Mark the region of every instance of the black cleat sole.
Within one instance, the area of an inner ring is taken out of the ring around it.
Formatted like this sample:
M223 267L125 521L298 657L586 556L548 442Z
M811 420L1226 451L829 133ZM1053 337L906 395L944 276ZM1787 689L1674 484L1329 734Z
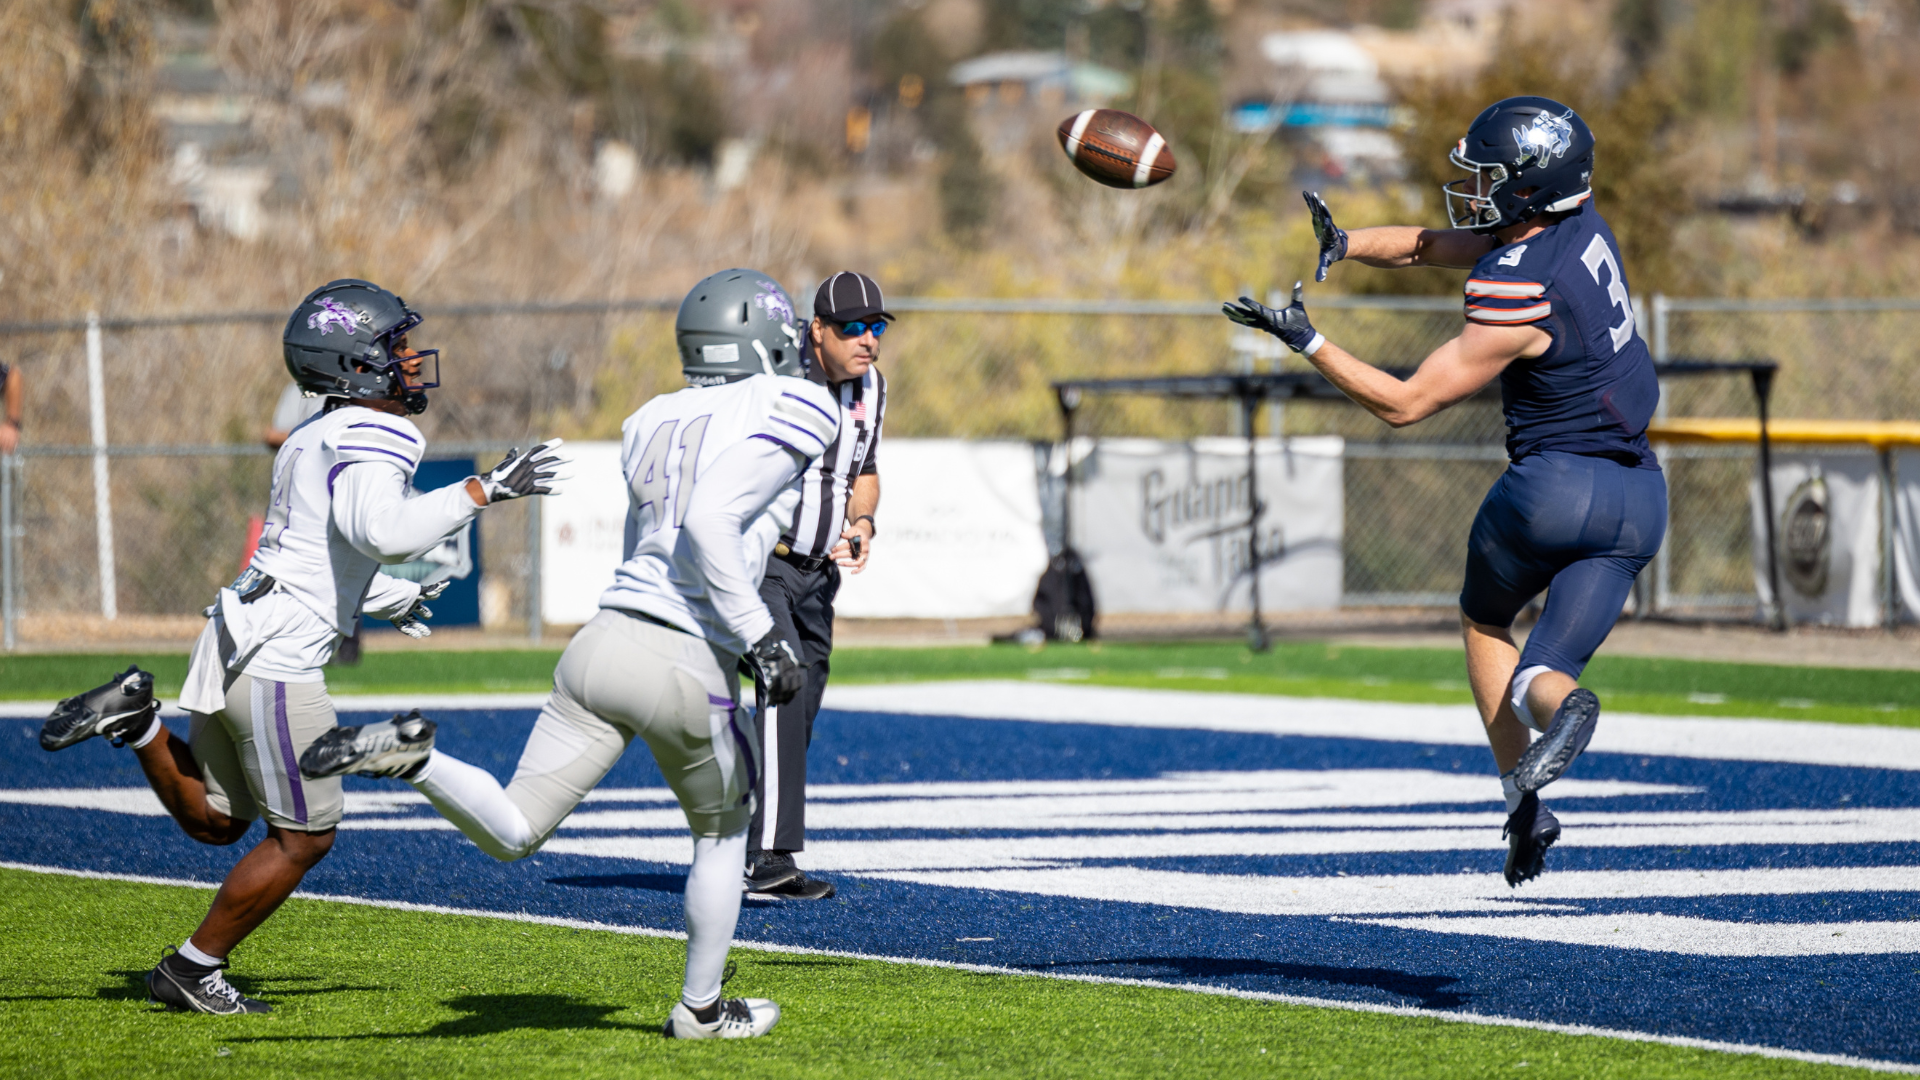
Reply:
M1561 777L1588 745L1595 731L1600 712L1600 702L1593 692L1584 688L1575 688L1563 701L1555 712L1549 731L1530 745L1515 768L1515 784L1521 792L1535 792Z

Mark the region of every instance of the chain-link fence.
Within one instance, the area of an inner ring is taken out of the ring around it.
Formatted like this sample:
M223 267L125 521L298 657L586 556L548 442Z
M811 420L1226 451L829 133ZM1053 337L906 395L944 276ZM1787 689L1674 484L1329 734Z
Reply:
M286 377L278 359L282 313L243 313L0 326L0 362L20 367L28 384L27 443L0 470L0 573L9 639L77 642L99 635L174 637L191 626L214 589L237 572L249 521L265 500L270 456L259 440ZM1057 439L1059 414L1048 384L1059 379L1303 368L1305 362L1219 318L1214 302L975 300L919 297L889 304L902 318L884 343L888 435ZM588 304L422 305L430 320L416 336L443 351L445 384L420 422L436 456L474 457L545 435L617 439L619 422L646 397L681 386L671 333L672 301L638 300ZM1346 597L1353 604L1446 604L1457 594L1469 521L1504 460L1498 399L1484 394L1412 428L1393 431L1347 403L1312 401L1269 406L1260 431L1347 437ZM1767 302L1652 299L1636 305L1657 357L1779 361L1774 415L1871 419L1920 416L1920 302ZM1658 610L1751 610L1754 604L1747 483L1753 454L1743 448L1675 446L1667 450L1671 528L1642 604ZM1354 353L1385 366L1411 366L1459 330L1458 301L1437 297L1320 297L1315 324ZM481 518L489 620L501 630L524 631L537 607L537 537L525 507L506 505ZM1243 433L1233 404L1101 396L1079 410L1082 434L1171 437ZM1743 378L1673 381L1661 406L1670 416L1752 415L1751 389Z

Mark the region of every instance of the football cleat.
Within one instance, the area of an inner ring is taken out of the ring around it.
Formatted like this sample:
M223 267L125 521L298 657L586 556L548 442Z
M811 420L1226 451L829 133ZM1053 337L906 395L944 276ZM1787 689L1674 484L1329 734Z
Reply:
M153 675L131 665L127 670L106 683L83 694L61 700L44 724L40 736L40 745L47 751L61 750L96 736L105 736L116 746L123 745L127 739L144 733L159 709L153 694Z
M1545 851L1560 837L1561 827L1556 817L1540 803L1537 792L1524 792L1520 803L1508 818L1502 833L1509 845L1504 871L1505 880L1512 887L1537 876L1543 869Z
M177 966L169 963L176 956L168 956L147 975L146 984L152 1001L175 1010L224 1015L269 1013L273 1010L267 1003L246 997L224 979L221 967L207 969L182 963Z
M1588 745L1593 735L1600 712L1600 703L1593 691L1576 687L1562 702L1555 712L1546 734L1534 741L1523 754L1514 772L1515 785L1521 792L1533 792L1560 778Z
M719 1002L719 1017L711 1024L702 1024L684 1002L676 1003L664 1027L664 1035L669 1038L690 1039L747 1038L765 1035L777 1022L780 1015L779 1006L771 1000L762 998L730 998Z
M836 887L829 882L808 877L803 873L794 879L784 884L770 888L754 891L754 895L787 899L810 900L822 900L829 899L836 895Z
M324 734L307 748L299 760L301 775L310 780L352 774L363 776L403 778L427 760L434 745L435 725L416 709L405 715L397 714L390 720L356 727L338 727Z
M756 895L763 895L771 893L794 882L805 880L805 874L795 865L790 852L763 851L749 855L744 884L746 892Z

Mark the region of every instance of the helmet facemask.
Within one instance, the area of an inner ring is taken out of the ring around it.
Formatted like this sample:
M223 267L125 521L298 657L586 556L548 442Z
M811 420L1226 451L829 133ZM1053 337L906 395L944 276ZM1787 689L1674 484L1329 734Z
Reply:
M416 312L409 311L396 325L376 339L376 345L388 360L376 370L387 376L396 400L400 401L410 415L418 415L426 410L428 402L425 391L438 388L441 384L440 373L440 349L408 350L405 356L397 356L395 347L411 330L424 322L423 317ZM432 377L419 382L410 382L402 366L416 359L422 361L423 374L426 360L432 360Z
M1453 228L1481 232L1491 231L1500 227L1503 215L1495 201L1496 194L1511 178L1506 166L1498 163L1488 164L1473 161L1465 156L1465 141L1464 137L1449 154L1450 163L1472 175L1442 185L1449 220Z

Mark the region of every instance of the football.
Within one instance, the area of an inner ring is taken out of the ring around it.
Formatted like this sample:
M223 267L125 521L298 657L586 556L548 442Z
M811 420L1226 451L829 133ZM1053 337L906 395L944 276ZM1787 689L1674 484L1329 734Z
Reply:
M1062 147L1078 170L1099 183L1116 188L1141 188L1160 183L1174 174L1177 165L1164 137L1144 121L1128 113L1110 109L1092 109L1081 112L1062 121L1056 131Z

